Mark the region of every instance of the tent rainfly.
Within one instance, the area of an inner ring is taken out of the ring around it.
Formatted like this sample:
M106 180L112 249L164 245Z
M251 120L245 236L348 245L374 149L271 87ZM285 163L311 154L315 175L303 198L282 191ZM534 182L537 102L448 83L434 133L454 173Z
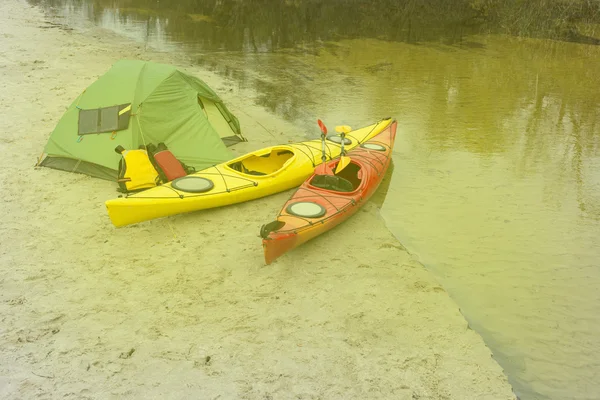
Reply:
M181 162L200 170L233 158L228 146L246 140L242 135L238 119L230 112L216 93L204 82L169 65L133 60L121 60L76 98L62 117L51 134L38 163L42 166L90 175L95 177L116 181L120 156L114 150L119 144L126 149L137 149L140 145L164 143Z

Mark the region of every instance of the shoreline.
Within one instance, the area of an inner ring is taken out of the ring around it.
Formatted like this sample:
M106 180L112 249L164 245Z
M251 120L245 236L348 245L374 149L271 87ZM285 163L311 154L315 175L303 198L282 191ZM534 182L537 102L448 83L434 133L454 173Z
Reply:
M0 232L3 238L0 248L0 316L0 398L147 398L153 396L173 398L286 398L515 399L506 377L479 335L470 330L459 309L429 271L411 257L389 232L373 201L341 226L265 267L258 232L261 224L269 221L291 193L286 192L234 206L172 217L117 229L109 221L103 202L118 195L115 183L46 168L33 167L57 121L74 98L121 57L175 64L208 83L239 119L246 141L231 148L235 155L276 143L270 131L282 142L307 137L305 132L252 103L251 94L210 72L191 65L185 55L144 50L144 45L97 27L78 29L53 24L40 9L20 0L4 0L0 6L0 61L3 119L0 123L0 147L5 153L0 174L5 216ZM359 231L370 232L372 245L365 248L360 234L339 240L341 230ZM361 251L346 251L362 244Z

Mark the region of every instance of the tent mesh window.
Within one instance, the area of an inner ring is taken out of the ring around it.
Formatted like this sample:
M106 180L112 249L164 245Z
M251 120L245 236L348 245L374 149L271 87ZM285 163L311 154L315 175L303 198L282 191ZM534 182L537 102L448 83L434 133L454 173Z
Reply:
M111 132L127 129L131 112L130 104L123 104L114 106L88 110L80 109L79 111L78 128L78 135L83 135L87 134Z

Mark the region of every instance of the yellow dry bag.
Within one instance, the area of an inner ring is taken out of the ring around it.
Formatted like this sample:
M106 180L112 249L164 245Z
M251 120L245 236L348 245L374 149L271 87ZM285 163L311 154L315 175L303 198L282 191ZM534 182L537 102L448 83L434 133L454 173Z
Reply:
M122 192L128 193L142 190L156 186L159 179L158 173L150 161L147 150L143 148L132 150L126 150L121 146L116 146L115 151L123 156L119 164L119 172L117 181Z

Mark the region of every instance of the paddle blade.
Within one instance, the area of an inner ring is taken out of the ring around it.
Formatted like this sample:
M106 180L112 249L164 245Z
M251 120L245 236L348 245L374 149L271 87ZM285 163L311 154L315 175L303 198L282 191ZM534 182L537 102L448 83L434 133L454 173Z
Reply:
M346 125L342 125L340 126L336 126L336 132L340 133L344 133L345 134L351 132L351 127Z
M350 163L351 159L350 157L345 156L341 156L339 161L336 167L336 171L335 172L336 174L340 172L342 170Z
M319 119L318 120L318 124L323 134L326 135L327 133L327 129L323 122Z

